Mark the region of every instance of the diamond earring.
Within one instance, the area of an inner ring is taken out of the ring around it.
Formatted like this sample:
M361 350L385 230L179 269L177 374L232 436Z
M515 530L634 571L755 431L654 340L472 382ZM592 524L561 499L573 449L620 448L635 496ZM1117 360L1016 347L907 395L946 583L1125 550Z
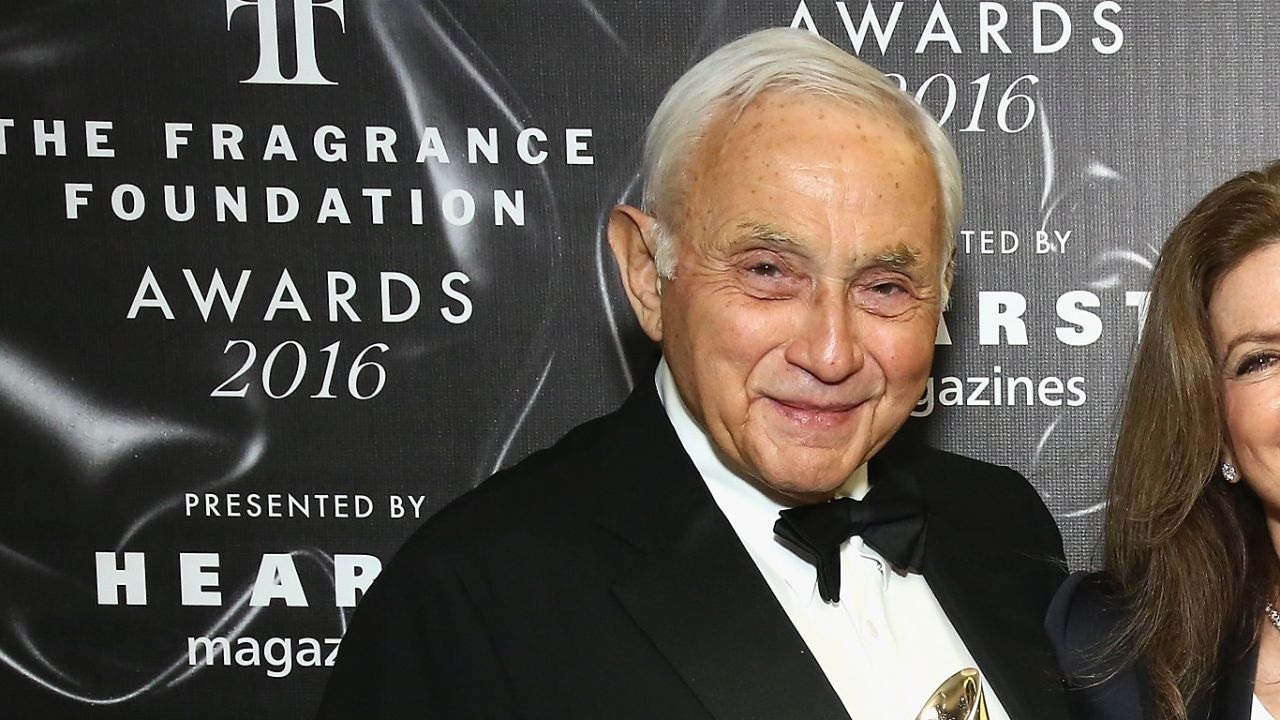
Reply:
M1230 484L1238 483L1240 479L1239 474L1235 466L1228 462L1223 462L1221 466L1221 473L1225 481Z

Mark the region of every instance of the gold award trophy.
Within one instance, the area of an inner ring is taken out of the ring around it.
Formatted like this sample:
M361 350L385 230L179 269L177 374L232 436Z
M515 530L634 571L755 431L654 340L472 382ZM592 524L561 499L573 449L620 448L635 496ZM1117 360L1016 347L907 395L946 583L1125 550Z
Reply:
M980 674L976 669L966 668L956 673L941 684L916 717L916 720L989 720Z

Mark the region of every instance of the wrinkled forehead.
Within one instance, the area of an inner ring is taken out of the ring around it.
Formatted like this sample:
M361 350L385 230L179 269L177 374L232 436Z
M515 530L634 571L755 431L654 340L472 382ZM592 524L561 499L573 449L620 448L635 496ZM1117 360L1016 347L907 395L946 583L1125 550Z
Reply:
M805 224L839 217L878 217L885 223L900 221L913 229L927 223L927 232L937 231L941 205L935 168L925 148L895 120L827 97L763 96L735 116L723 116L709 132L684 173L687 188L674 223L693 231L712 221L744 221L773 226L777 233L801 233ZM789 222L778 222L780 213Z
M823 95L767 92L734 113L726 109L708 124L685 162L676 206L668 222L682 223L681 213L690 211L691 200L711 200L725 185L783 170L788 163L802 168L806 163L823 171L812 173L811 182L821 183L838 177L840 168L855 169L869 179L868 171L882 170L885 177L904 172L926 175L937 196L938 175L927 149L912 126L893 114L865 108L842 99ZM940 205L940 198L921 197L920 202ZM868 162L883 164L880 168L868 168Z
M730 97L717 102L685 155L685 162L692 163L708 155L722 152L725 146L753 132L780 126L795 129L792 138L800 137L800 130L793 127L800 115L814 115L834 126L875 128L912 139L921 155L927 157L926 140L908 113L897 104L884 100L860 100L838 95L801 88L780 87L768 89L749 99Z

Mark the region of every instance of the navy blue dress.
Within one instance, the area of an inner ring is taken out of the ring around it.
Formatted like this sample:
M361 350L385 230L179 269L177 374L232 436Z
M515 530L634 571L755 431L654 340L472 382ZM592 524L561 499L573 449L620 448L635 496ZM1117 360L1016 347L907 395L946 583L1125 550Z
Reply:
M1096 573L1074 573L1059 589L1050 605L1046 619L1046 628L1062 669L1071 712L1077 720L1158 720L1151 702L1151 682L1141 664L1123 668L1104 682L1096 681L1108 668L1098 666L1097 651L1112 633L1123 614L1107 596L1103 575ZM1192 701L1189 717L1193 720L1250 720L1258 653L1257 644L1250 639L1228 643L1222 654L1221 670L1213 688Z

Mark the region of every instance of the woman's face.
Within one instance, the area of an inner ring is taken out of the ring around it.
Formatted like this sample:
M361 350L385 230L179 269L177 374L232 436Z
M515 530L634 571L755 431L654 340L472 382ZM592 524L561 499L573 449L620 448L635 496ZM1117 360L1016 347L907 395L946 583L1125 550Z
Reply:
M1211 296L1208 310L1223 397L1228 437L1227 461L1232 462L1262 500L1270 518L1280 518L1280 243L1266 246L1250 254L1236 267L1222 277Z

